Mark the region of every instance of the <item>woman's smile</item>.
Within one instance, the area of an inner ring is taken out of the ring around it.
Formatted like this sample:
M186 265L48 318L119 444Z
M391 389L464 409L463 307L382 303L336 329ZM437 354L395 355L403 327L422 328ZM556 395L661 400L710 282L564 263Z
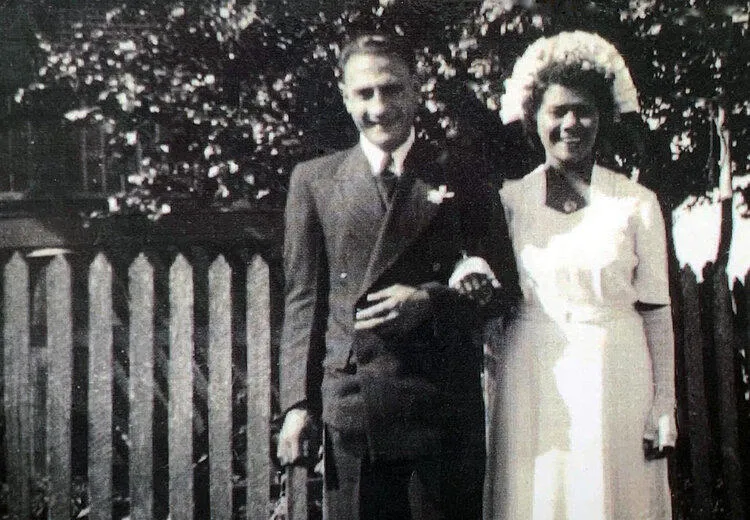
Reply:
M582 92L557 84L553 84L546 90L537 114L537 131L545 150L548 164L558 168L583 164L592 160L594 147L598 130L599 115L594 101Z

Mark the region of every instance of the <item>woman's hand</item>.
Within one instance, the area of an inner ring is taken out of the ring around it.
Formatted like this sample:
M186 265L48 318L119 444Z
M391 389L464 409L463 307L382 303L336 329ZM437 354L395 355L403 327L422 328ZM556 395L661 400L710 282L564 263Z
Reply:
M663 451L666 447L675 448L677 437L677 431L674 410L665 410L666 407L655 403L651 410L647 419L643 437L652 443L659 451Z
M647 418L646 425L643 437L644 456L648 461L664 458L670 455L675 448L677 437L677 432L674 411L663 412L664 407L655 403L650 412Z
M449 280L449 286L465 296L481 305L485 305L492 299L495 289L499 289L501 285L489 265L483 258L474 256L475 257L466 257L458 262Z

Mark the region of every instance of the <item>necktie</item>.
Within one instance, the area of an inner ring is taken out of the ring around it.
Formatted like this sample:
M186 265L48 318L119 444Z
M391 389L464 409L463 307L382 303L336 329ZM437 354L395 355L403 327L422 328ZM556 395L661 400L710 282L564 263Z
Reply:
M399 177L396 173L393 158L389 153L384 160L384 166L379 176L388 202L391 200L399 179Z

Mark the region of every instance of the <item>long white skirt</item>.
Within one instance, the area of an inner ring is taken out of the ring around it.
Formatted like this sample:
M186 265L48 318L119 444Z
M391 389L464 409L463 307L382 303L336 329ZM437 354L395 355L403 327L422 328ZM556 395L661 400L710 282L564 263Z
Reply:
M557 322L524 316L512 323L491 348L496 361L496 375L489 381L488 418L488 459L485 490L485 519L490 520L589 520L672 519L666 460L645 461L642 444L645 421L651 405L653 390L651 365L640 316L633 312L608 321L595 323Z

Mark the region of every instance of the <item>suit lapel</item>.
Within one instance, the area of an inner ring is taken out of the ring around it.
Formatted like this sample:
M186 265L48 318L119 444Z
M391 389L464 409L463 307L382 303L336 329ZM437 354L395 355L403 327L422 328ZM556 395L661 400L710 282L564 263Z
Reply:
M338 167L336 174L336 185L337 195L340 199L341 203L340 207L345 208L349 215L349 221L354 228L372 233L374 223L379 223L382 219L385 210L383 206L376 182L370 170L369 164L360 146L356 145Z
M406 177L400 182L381 225L360 290L360 295L368 291L372 285L420 235L440 209L440 204L431 201L430 194L444 178L441 166L431 159L420 144L415 143L407 158L405 169Z

